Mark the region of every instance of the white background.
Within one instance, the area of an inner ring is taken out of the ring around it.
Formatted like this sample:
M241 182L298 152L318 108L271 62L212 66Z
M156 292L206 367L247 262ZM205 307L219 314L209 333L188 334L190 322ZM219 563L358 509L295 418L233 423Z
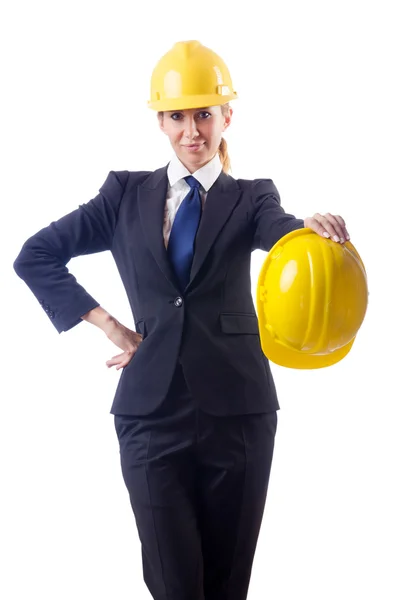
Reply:
M154 112L147 108L150 74L156 62L178 40L198 39L221 55L229 66L239 99L233 103L234 120L227 134L234 178L273 178L285 209L301 217L328 211L342 215L367 268L370 292L368 313L351 352L339 365L318 371L295 371L273 366L281 408L268 498L251 580L249 600L395 600L397 596L396 567L396 456L395 321L396 133L396 22L392 15L392 2L307 2L144 2L111 1L45 2L6 2L0 15L2 56L1 299L2 329L0 454L1 458L1 561L0 596L6 600L98 600L114 598L150 599L141 574L140 546L120 466L118 442L109 410L120 374L104 362L119 351L98 328L84 322L60 336L26 285L13 271L12 264L26 238L96 195L110 170L151 170L167 164L172 152L167 139L159 130ZM110 252L73 259L67 266L86 290L125 325L134 328L130 307ZM256 251L252 258L252 290L255 297L256 281L265 253Z

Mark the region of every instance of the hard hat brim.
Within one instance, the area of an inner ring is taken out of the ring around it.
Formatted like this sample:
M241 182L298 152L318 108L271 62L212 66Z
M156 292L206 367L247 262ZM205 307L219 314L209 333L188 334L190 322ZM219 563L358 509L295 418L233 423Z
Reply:
M302 353L286 348L275 342L265 328L261 333L261 343L262 349L267 358L274 363L280 366L297 369L317 369L331 366L342 360L349 352L356 338L354 338L342 348L340 348L329 354L325 355L313 355Z
M213 106L222 105L232 100L237 99L237 95L235 92L230 94L222 96L217 94L190 96L184 96L176 98L168 98L159 100L154 102L148 100L148 107L156 111L162 111L185 110L197 108L203 108Z

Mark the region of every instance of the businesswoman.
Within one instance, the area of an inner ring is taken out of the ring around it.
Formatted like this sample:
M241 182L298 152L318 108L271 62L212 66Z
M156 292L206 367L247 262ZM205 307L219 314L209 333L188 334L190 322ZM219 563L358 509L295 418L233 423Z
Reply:
M257 318L251 292L250 257L254 249L268 250L286 233L305 226L342 244L349 237L342 217L327 214L299 220L282 209L276 187L270 179L236 180L229 173L229 159L223 133L230 125L233 112L229 102L236 98L228 69L219 55L195 41L177 43L157 64L152 75L150 108L156 111L161 130L169 139L175 153L168 165L153 171L111 171L96 197L28 238L13 265L18 275L27 283L59 333L67 331L84 320L100 327L121 351L106 363L122 371L111 409L120 446L121 468L142 547L143 577L154 600L242 600L247 597L252 565L268 489L279 405L268 360L261 350ZM65 266L73 256L111 250L127 293L135 325L135 332L110 315L76 280ZM127 525L122 535L133 536Z

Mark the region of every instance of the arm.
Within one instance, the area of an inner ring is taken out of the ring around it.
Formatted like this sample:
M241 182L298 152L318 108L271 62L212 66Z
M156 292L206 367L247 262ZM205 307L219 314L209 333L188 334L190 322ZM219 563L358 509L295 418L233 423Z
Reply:
M25 241L19 254L13 264L15 272L28 286L50 318L52 323L58 332L67 331L82 321L81 315L85 315L94 308L99 307L99 303L80 285L66 267L71 258L81 255L95 253L111 249L114 231L117 223L119 208L128 178L128 171L115 172L111 170L97 197L42 229Z
M98 305L83 315L82 314L81 319L86 321L98 327L107 334L111 327L115 321L114 317L107 312L104 308Z
M298 219L291 214L286 213L280 204L280 197L276 187L272 181L273 180L257 179L252 182L252 199L254 211L255 233L252 250L259 249L269 251L278 240L291 231L305 227L302 219Z

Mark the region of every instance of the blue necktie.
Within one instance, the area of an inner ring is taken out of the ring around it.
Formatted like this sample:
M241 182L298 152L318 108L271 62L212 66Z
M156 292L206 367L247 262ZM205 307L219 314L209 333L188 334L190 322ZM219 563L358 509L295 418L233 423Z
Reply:
M173 224L170 235L167 249L169 257L182 289L184 290L189 281L194 251L194 244L201 216L202 208L201 199L199 191L200 183L192 176L186 176L185 180L191 188L178 209Z

